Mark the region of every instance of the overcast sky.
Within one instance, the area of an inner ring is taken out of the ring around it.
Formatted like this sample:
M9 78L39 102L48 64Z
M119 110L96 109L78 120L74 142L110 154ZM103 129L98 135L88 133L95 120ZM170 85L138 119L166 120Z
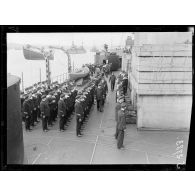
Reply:
M124 33L8 33L7 36L7 43L31 44L40 44L47 45L51 44L62 45L67 46L72 44L72 40L78 46L82 44L83 41L83 46L91 46L95 45L98 47L102 46L106 42L110 47L112 43L113 46L122 45L124 45L126 40L127 36L132 36L132 33L128 33L126 32Z

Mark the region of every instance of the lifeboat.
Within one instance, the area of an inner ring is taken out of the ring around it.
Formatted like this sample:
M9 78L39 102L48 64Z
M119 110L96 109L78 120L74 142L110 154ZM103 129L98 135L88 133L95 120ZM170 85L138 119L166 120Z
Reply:
M84 67L76 71L69 73L69 76L70 80L75 80L83 78L89 75L89 68L88 67Z

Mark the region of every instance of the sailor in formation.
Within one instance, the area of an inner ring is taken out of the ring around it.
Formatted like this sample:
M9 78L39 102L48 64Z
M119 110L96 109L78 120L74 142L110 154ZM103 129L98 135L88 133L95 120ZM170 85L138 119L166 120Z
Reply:
M84 123L87 119L90 113L91 109L94 104L95 90L96 83L98 79L94 79L94 80L90 82L88 86L81 91L79 91L77 96L76 97L75 109L76 119L76 134L79 138L80 137L84 134L81 133L82 129L81 128Z
M91 78L90 82L80 91L76 90L75 83L70 81L62 83L63 84L54 83L50 86L41 86L29 91L29 93L26 93L21 96L23 119L25 123L25 127L26 131L32 131L32 127L33 127L40 121L37 119L41 119L43 131L46 132L49 130L48 126L52 126L56 121L56 118L59 117L59 131L63 132L74 111L75 111L76 121L76 136L81 137L84 131L83 127L89 116L93 105L94 105L96 99L97 107L97 111L103 112L104 105L108 91L108 87L107 82L104 77L100 72L93 78ZM125 110L126 106L125 101L125 96L127 93L127 88L128 78L126 72L121 72L117 78L117 85L116 98L117 104L115 108L115 114L116 126L115 139L117 139L117 149L123 149L124 147L123 143L124 137L124 132L126 128L126 123ZM111 90L114 90L115 79L112 73L113 80L111 77Z
M24 96L23 106L23 110L22 108L23 114L23 120L25 121L25 125L26 131L31 131L32 129L30 127L30 121L31 113L30 109L29 100L27 96L25 98Z
M42 125L43 131L47 132L49 130L47 125L49 124L48 120L50 116L50 110L47 100L46 102L46 97L44 94L42 97L42 100L40 104L41 117L42 121Z
M121 104L123 103L123 98L122 95L119 99L118 97L117 103L115 107L115 116L116 126L115 139L117 139L118 135L118 113L121 108Z
M123 141L124 139L124 134L126 127L126 116L125 112L126 108L126 103L125 95L127 94L128 76L126 72L125 71L121 71L119 75L117 77L117 85L116 96L116 100L117 104L115 108L115 114L116 126L115 139L117 139L117 148L120 149L124 149Z
M124 98L124 102L125 100L125 95L127 95L128 80L128 76L126 72L125 71L121 71L119 75L117 76L116 83L116 101L117 103L117 98L121 96L121 94Z
M97 110L101 112L103 112L103 108L106 100L106 98L108 91L108 86L106 81L103 75L99 76L100 80L98 80L98 84L96 85L95 94L97 105Z
M60 100L58 102L58 109L59 123L59 129L60 131L64 131L65 130L64 128L65 120L66 112L67 108L66 110L66 105L64 99L65 95L63 94L60 95Z
M41 118L42 124L42 128L44 132L47 132L52 125L56 122L56 118L59 117L59 131L64 131L67 124L69 122L72 115L77 106L79 106L74 103L78 102L82 108L83 112L80 123L78 126L80 129L80 127L88 117L92 106L94 103L95 90L97 85L99 84L102 78L101 75L98 75L94 78L93 78L83 90L79 92L76 90L75 83L71 81L68 81L61 84L54 83L49 86L45 84L42 85L40 84L32 89L30 89L24 94L21 97L23 120L25 123L25 127L26 131L31 131L32 129L39 121ZM76 133L79 135L81 133Z
M118 112L117 125L117 136L116 134L117 142L117 148L120 149L124 149L123 140L124 142L124 134L126 127L126 121L125 112L126 104L124 102L121 104L121 108Z
M58 103L60 99L60 95L64 94L64 96L63 100L66 106L66 108L64 118L62 125L63 124L68 121L68 119L71 115L74 109L74 104L77 93L73 82L69 82L68 84L66 83L59 84L55 83L48 87L46 85L40 86L34 89L32 89L22 95L21 98L23 118L23 120L25 123L25 127L27 131L32 131L31 127L33 127L39 122L38 118L42 120L42 123L43 131L49 131L48 126L52 126L54 122L56 122L57 115L59 114L58 109ZM59 129L63 131L64 127Z

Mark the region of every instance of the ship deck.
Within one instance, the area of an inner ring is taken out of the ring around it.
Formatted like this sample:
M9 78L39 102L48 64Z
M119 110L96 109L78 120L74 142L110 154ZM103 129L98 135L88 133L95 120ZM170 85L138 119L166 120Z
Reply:
M109 83L108 82L109 91L103 112L97 112L96 105L92 107L89 117L83 128L83 137L76 137L76 124L75 115L73 114L71 119L66 128L65 132L59 132L58 121L52 126L48 132L43 132L41 126L41 121L34 127L32 132L27 132L23 129L24 147L25 151L26 163L31 164L175 164L180 163L186 160L187 147L188 143L189 132L161 131L138 131L135 124L128 124L125 134L124 142L125 150L117 150L117 142L114 137L116 124L114 119L115 105L115 92L111 92ZM176 156L177 148L176 141L183 141L183 149L182 151L183 157L179 161Z

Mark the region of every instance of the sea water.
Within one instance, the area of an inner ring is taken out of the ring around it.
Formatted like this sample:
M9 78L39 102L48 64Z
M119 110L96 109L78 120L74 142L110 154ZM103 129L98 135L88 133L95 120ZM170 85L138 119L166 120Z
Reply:
M24 88L28 87L34 84L35 83L46 80L46 64L44 60L27 60L25 59L23 54L23 50L19 50L11 49L7 51L7 73L10 73L19 77L22 78L22 72L23 74L23 82ZM58 80L58 82L60 82L66 78L68 71L68 58L66 54L61 51L56 50L54 53L54 60L50 60L51 80L54 81ZM94 57L95 53L93 52L87 51L86 53L82 54L70 54L71 60L71 64L72 68L76 69L81 68L83 64L92 63L94 63ZM22 89L22 81L21 83L21 91Z

